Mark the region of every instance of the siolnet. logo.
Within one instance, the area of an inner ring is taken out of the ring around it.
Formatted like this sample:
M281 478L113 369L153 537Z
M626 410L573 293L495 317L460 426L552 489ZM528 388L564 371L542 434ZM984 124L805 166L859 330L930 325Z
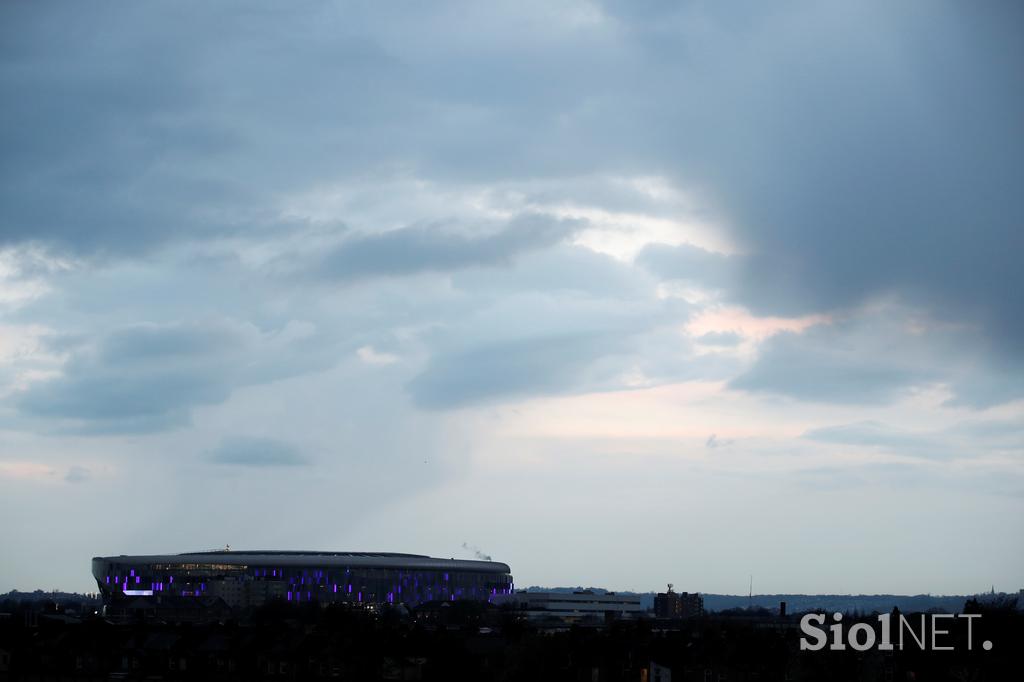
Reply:
M874 647L881 651L901 650L915 647L921 650L952 651L965 644L967 650L973 650L975 643L974 619L981 619L981 614L945 614L941 613L921 614L915 620L898 613L896 621L891 613L878 615L876 624L860 621L844 629L843 614L836 611L832 617L833 623L825 630L826 614L808 613L801 618L800 625L801 633L800 650L819 651L828 646L828 650L839 651L849 648L858 651L866 651ZM985 640L980 643L983 650L988 651L994 647L990 640ZM894 625L896 630L896 641L892 640ZM959 625L963 621L967 622L965 628Z

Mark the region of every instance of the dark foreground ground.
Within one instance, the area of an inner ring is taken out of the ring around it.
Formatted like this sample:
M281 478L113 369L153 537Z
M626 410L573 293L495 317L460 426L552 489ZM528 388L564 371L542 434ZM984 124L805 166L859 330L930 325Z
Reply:
M982 611L983 638L994 642L990 652L982 649L977 628L972 651L966 651L964 628L956 629L942 641L959 644L955 651L800 651L799 617L737 612L684 621L611 622L599 627L543 628L520 621L514 613L472 604L432 605L413 613L398 610L382 613L274 604L240 618L223 618L215 622L181 622L149 613L115 619L79 614L52 603L7 603L0 606L0 680L443 680L539 680L665 682L685 680L728 682L755 680L1024 680L1024 616L1011 605L967 605L966 610ZM844 621L849 625L858 620L851 614Z

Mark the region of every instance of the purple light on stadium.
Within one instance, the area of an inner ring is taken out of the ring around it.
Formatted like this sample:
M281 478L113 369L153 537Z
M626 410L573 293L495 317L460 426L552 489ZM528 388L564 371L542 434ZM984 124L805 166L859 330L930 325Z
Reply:
M292 600L292 593L289 591L287 594L287 600L290 601Z
M334 584L333 587L333 592L336 593L337 593L337 584Z
M111 580L109 575L107 575L106 578L106 583L109 584L110 584Z

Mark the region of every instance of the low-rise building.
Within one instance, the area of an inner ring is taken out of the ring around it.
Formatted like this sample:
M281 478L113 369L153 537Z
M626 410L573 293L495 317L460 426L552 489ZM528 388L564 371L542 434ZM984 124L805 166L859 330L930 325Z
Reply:
M531 621L557 621L563 623L598 624L609 620L635 618L642 616L644 612L639 595L623 595L612 592L599 592L592 589L572 592L531 592L521 591L506 595L500 595L492 601L497 604L508 604Z

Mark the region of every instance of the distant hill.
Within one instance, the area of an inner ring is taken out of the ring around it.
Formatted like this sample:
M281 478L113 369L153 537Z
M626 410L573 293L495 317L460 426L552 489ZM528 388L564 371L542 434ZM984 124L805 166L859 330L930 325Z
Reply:
M706 612L714 612L752 607L777 611L781 601L787 602L787 612L792 613L809 611L878 613L891 611L895 607L905 612L926 612L930 610L951 613L960 612L970 595L822 595L788 594L731 595L712 594L702 593ZM550 588L531 586L526 591L570 592L587 589L600 594L609 591L601 588L565 587ZM619 590L619 594L640 595L642 607L653 608L654 592L639 593Z
M0 602L7 601L21 602L50 601L59 603L64 602L99 604L100 600L97 594L93 594L71 593L59 591L49 591L37 590L30 592L24 592L16 590L12 590L5 594L0 594Z
M726 595L708 594L704 596L706 610L712 612L751 606L775 611L784 600L789 613L816 611L852 613L890 612L894 607L904 612L921 612L934 611L952 613L961 611L968 597L961 595L818 595L792 594L758 595L751 597L743 595Z

